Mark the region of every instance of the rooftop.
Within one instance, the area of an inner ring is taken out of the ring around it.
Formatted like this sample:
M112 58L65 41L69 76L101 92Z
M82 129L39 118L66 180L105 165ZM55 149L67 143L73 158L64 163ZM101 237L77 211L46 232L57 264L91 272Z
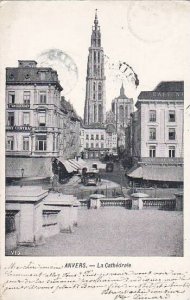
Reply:
M51 84L56 85L59 89L61 92L63 89L59 83L57 71L56 71L51 68L47 67L37 67L37 62L32 60L19 60L18 63L18 67L7 67L6 70L6 85L23 84L37 84L44 85Z
M70 114L70 117L75 121L79 121L81 120L79 116L77 114L75 110L70 102L66 100L64 96L62 96L61 99L61 108L64 112L64 113L68 114L66 113Z
M184 90L184 81L163 81L159 83L154 90L154 91L161 92L183 92Z
M139 94L138 99L139 100L180 100L184 100L184 82L182 81L161 81L153 91L143 91Z

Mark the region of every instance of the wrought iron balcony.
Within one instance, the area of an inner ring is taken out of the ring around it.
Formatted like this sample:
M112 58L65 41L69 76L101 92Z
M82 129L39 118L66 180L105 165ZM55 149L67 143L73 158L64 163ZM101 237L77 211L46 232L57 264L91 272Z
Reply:
M47 132L48 131L48 127L46 126L35 126L37 127L33 127L34 131L43 132Z

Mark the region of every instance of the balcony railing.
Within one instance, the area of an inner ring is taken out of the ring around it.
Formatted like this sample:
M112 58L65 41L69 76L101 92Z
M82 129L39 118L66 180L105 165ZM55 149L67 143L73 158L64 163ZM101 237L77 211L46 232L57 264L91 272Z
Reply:
M18 131L16 132L25 131L30 131L32 127L27 125L19 126L16 125L12 126L6 126L6 131Z
M17 109L29 109L30 108L30 104L16 103L8 103L8 108Z
M35 126L37 127L33 127L34 131L47 132L48 128L47 126ZM50 127L49 130L50 132Z

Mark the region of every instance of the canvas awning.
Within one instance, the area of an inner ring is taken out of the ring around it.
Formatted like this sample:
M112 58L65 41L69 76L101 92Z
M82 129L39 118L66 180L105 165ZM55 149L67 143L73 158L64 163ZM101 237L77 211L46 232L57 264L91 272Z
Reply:
M183 166L179 165L174 166L168 165L169 166L153 165L143 165L134 168L130 170L127 174L127 176L128 176L135 179L136 178L147 180L160 181L179 182L183 182Z
M182 182L183 180L183 166L172 166L168 165L170 166L143 166L143 179L148 180L164 181L177 182Z
M70 164L76 171L81 168L79 164L76 163L78 162L74 161L76 160L70 159L68 160Z
M143 178L142 167L133 167L127 174L127 176L134 178Z
M68 173L73 173L71 172L76 171L76 169L71 165L69 161L64 159L60 157L56 159L58 159L58 161L59 161L63 164Z
M11 178L19 178L24 177L24 178L28 177L41 178L45 178L50 177L53 175L52 168L52 163L51 158L46 157L48 158L42 157L44 158L36 157L6 157L5 165L6 173L6 177Z

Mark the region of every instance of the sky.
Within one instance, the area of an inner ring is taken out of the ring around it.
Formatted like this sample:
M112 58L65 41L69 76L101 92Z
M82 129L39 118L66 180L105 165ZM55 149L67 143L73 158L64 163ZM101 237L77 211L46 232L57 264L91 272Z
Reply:
M105 68L106 74L106 108L110 109L112 99L118 96L122 81L124 85L127 97L133 97L135 102L138 94L143 90L153 90L161 80L183 80L189 76L190 56L190 25L189 17L190 7L186 1L77 1L2 1L0 5L0 30L1 34L0 57L1 76L0 89L4 91L5 67L17 67L19 59L34 59L38 62L43 60L44 53L54 50L61 52L74 67L77 72L73 72L64 66L65 62L58 64L60 81L64 89L63 94L73 105L79 115L83 117L85 94L86 76L88 49L90 45L90 40L95 12L98 8L98 17L102 35L102 46L104 50L106 64ZM125 62L132 67L139 80L138 88L118 70L119 62Z

